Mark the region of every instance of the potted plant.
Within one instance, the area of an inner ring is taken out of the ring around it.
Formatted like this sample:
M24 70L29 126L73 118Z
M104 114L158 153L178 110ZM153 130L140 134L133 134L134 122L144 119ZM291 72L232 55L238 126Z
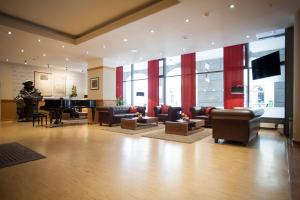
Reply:
M124 101L123 98L119 97L117 97L116 101L116 105L119 106L123 106L124 105Z
M71 94L68 96L71 98L77 97L77 87L74 85L73 84Z

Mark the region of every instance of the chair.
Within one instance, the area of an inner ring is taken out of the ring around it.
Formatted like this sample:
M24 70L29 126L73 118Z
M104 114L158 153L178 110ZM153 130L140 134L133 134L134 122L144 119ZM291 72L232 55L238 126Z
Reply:
M35 126L35 122L37 119L38 123L38 127L40 124L41 121L41 126L43 126L43 121L45 118L45 122L47 126L47 119L48 121L47 113L40 112L36 112L32 114L32 119L33 127Z

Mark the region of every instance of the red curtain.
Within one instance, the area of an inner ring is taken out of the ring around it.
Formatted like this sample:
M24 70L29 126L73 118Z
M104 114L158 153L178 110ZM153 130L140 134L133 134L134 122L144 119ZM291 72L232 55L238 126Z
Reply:
M154 116L154 111L153 109L154 107L159 105L159 60L151 60L153 61L148 61L148 116Z
M119 67L117 67L116 70L116 97L119 98L123 98L123 67L121 66Z
M181 55L181 75L182 73L181 80L181 96L182 112L183 112L191 117L190 108L190 107L195 106L196 102L196 81L195 76L196 76L195 72L196 64L196 57L195 53L190 53L192 54L187 54Z
M243 107L244 105L244 95L242 94L232 94L231 92L231 88L235 86L243 86L244 84L243 70L244 66L243 67L244 53L244 44L240 44L242 45L229 46L224 48L224 108L231 109L235 107Z

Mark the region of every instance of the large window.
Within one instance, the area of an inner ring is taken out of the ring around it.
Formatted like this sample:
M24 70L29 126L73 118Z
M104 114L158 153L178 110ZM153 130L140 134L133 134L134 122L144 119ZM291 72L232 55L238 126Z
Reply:
M125 105L131 105L131 86L132 78L131 69L131 65L127 65L123 67L123 96L125 103Z
M133 65L133 104L137 106L147 106L148 98L148 63L146 62L141 62L143 63L138 63Z
M181 58L180 56L176 56L174 57L170 57L166 58L166 71L165 69L166 75L166 103L167 105L176 106L181 106Z
M285 59L285 36L270 38L249 43L249 79L249 107L260 107L264 108L265 112L264 117L284 117L285 91L285 67L284 63ZM279 75L261 79L253 80L252 75L252 70L251 61L271 53L276 51L280 51L281 71L281 75Z
M223 95L224 91L223 86L224 86L223 79L223 48L218 48L220 49L215 49L196 53L196 106L208 106L223 107L224 105Z

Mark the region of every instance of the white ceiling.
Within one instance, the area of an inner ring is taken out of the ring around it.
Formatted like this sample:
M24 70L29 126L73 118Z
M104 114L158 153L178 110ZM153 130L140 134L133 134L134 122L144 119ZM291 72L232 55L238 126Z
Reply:
M205 50L252 41L256 40L255 34L280 28L284 28L293 25L294 15L296 11L300 9L300 0L209 0L182 0L179 4L134 22L78 45L69 44L3 26L0 26L0 60L5 62L7 58L9 62L22 63L27 60L28 64L43 66L50 64L51 66L62 67L68 66L70 68L81 70L87 67L88 60L99 58L103 57L105 66L113 66L124 65L164 57ZM228 8L231 3L235 5L234 9ZM124 37L128 39L128 43L123 41ZM187 17L190 21L188 23L184 22ZM209 16L204 16L205 12L209 12ZM136 50L139 52L134 53L129 50ZM21 53L21 49L24 49L24 53ZM251 38L246 38L247 34ZM42 42L37 42L39 38ZM63 44L66 48L61 48ZM104 44L107 48L102 48ZM67 57L70 61L65 61ZM154 33L149 32L153 29ZM8 35L9 30L12 34ZM44 58L43 53L47 54ZM214 45L210 44L214 41Z

